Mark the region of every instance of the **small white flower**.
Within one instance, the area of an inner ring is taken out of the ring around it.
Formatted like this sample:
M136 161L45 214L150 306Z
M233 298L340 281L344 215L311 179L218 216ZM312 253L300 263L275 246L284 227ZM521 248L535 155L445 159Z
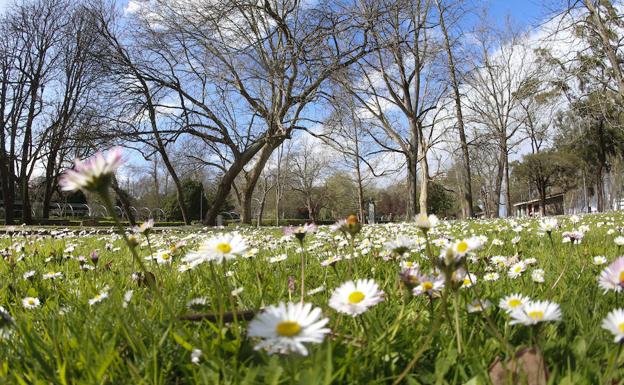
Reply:
M263 338L262 342L255 346L256 350L263 349L267 350L269 354L276 353L286 354L295 352L307 357L308 351L303 343L321 343L325 335L331 331L324 326L329 322L329 318L322 318L321 308L312 308L312 304L294 303L281 303L276 306L269 306L249 323L248 336Z
M499 303L499 307L503 309L508 313L510 313L515 310L521 308L531 300L529 298L520 294L512 294L501 299Z
M616 309L611 311L602 322L602 328L610 332L614 335L614 342L619 343L624 340L624 309Z
M109 296L107 291L103 291L99 293L94 297L88 301L89 305L91 305L91 306L103 301L105 299Z
M344 283L334 291L329 301L329 306L339 312L348 314L354 317L367 311L369 307L376 305L384 300L384 294L373 280L366 280L360 279L355 282L349 281Z
M513 265L509 268L508 275L509 277L514 279L519 277L526 270L526 266L524 262L518 262Z
M210 239L201 244L198 250L187 255L183 258L183 262L196 266L204 262L215 261L213 262L220 263L225 260L233 259L237 256L241 255L248 249L245 240L239 235L235 233L229 233L217 236Z
M545 279L544 278L545 273L543 269L536 269L532 271L531 276L533 282L538 283L543 283Z
M23 274L23 279L28 279L32 277L36 274L36 272L35 270L31 270L26 272Z
M604 264L608 261L607 260L605 256L595 256L593 259L593 264L599 266Z
M475 299L473 302L467 305L467 309L468 313L472 313L481 312L485 310L491 306L491 302L488 300L483 300Z
M484 281L497 281L500 277L498 273L494 272L488 272L490 273L486 273L483 277Z
M202 350L198 349L193 349L191 353L191 362L194 364L198 365L203 354Z
M127 308L133 296L133 290L127 290L124 295L122 307L125 308Z
M547 301L530 301L522 307L514 310L510 313L511 319L510 324L534 325L541 322L552 321L557 321L561 319L561 311L559 305L555 303Z
M36 308L40 306L40 301L38 298L34 297L26 297L22 300L22 304L24 308L28 309L32 309Z

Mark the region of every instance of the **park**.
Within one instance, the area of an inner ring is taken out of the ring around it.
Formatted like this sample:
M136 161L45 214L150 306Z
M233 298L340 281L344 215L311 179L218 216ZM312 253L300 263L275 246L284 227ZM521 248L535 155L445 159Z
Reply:
M624 194L624 2L605 0L535 2L491 0L0 0L0 384L151 384L437 384L483 385L624 384Z

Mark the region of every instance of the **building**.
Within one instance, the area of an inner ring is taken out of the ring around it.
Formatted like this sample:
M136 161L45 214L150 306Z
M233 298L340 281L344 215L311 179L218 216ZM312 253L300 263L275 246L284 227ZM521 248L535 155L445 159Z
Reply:
M532 200L517 203L513 204L514 212L515 217L540 216L540 199L534 199ZM546 196L546 206L545 215L549 216L552 215L561 215L565 213L564 200L565 194L562 193Z

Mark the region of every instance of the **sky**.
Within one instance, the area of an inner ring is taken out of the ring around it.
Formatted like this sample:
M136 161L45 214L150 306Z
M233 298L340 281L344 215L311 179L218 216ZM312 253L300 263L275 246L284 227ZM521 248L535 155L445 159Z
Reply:
M500 18L502 19L508 15L512 15L514 20L523 27L527 27L536 24L544 13L543 6L542 7L543 1L531 0L486 0L484 1L492 17L496 19ZM15 0L0 0L0 12L2 12L8 8ZM125 6L128 0L119 0L120 5Z

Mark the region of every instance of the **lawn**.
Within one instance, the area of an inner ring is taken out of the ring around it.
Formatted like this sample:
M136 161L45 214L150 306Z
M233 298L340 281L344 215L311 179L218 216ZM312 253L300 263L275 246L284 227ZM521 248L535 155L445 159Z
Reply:
M599 274L622 253L619 246L624 216L619 213L557 218L557 226L534 219L442 221L426 232L414 224L364 225L358 233L320 227L314 232L284 236L282 229L241 227L224 230L155 230L130 236L138 257L133 256L123 237L111 229L107 234L90 228L57 230L49 234L12 228L1 239L3 262L0 266L0 304L3 308L0 324L0 384L393 384L488 384L498 374L497 383L546 383L559 384L616 384L623 377L621 347L601 324L606 315L623 304L620 292L599 287ZM283 340L270 342L250 331L250 324L281 302L301 302L301 259L305 260L304 302L320 308L319 321L327 318L318 340L303 342L304 350L283 348L288 336L302 336L305 330L276 328ZM560 316L549 321L550 310L537 313L524 312L536 325L512 324L521 309L506 310L503 298L515 293L526 297L522 301L549 301L560 306ZM346 282L359 279L373 280L377 285L377 300L367 303L369 292L358 289L363 298L348 297L361 307L337 306L331 295ZM222 261L206 261L205 255L216 240L231 242ZM517 364L527 370L505 370ZM513 355L519 359L506 365Z

